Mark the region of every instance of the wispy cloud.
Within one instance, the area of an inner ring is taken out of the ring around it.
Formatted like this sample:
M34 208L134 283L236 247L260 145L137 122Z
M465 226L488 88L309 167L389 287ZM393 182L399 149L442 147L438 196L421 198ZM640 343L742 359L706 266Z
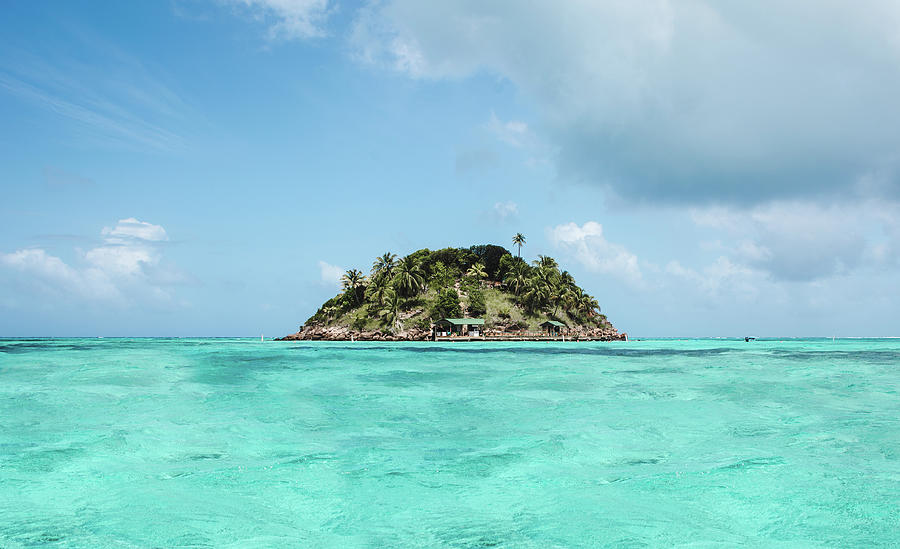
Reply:
M484 128L495 138L503 143L528 155L526 165L532 167L548 163L551 156L551 149L535 132L526 122L519 120L501 120L493 111Z
M503 221L510 219L513 219L518 216L518 206L515 202L509 201L503 202L495 202L493 209L494 214L498 220Z
M130 114L111 103L79 104L53 94L27 82L18 79L8 74L0 74L0 87L9 93L79 124L85 130L109 142L117 144L144 147L159 150L169 150L179 147L183 144L182 137Z
M751 299L758 296L762 289L769 284L764 273L760 271L735 262L724 256L720 256L715 261L699 270L683 266L680 262L673 260L666 265L664 273L699 292L706 298L717 298L724 294L728 294L746 299Z
M80 143L141 150L172 151L182 149L186 143L183 128L191 117L191 108L165 82L159 71L151 71L137 58L105 40L87 33L73 31L68 39L80 45L72 51L84 52L81 57L64 55L41 57L25 50L0 59L0 92L16 98L22 102L57 116L69 124L55 126L56 133L61 129L78 138Z
M326 34L324 26L332 10L328 0L219 0L229 4L241 7L255 19L264 22L268 25L268 34L270 39L307 39L321 37Z
M859 269L893 267L900 247L900 204L888 201L853 201L837 204L825 204L797 201L775 201L769 204L748 208L716 207L693 209L690 217L699 228L714 231L722 251L738 264L762 271L776 280L806 282L848 274Z
M329 286L340 287L342 277L345 271L342 267L330 264L320 260L318 264L320 271L320 278L322 283Z
M526 122L515 120L501 121L493 111L485 127L500 140L507 144L517 148L534 147L537 139Z

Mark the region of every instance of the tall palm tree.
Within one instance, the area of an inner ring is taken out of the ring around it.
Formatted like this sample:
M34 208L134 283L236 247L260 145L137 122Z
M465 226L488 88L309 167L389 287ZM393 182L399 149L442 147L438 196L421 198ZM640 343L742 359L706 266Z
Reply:
M386 252L375 260L372 267L372 274L373 278L383 276L389 279L391 276L397 264L397 255L389 252Z
M521 248L526 242L525 236L521 233L516 233L512 240L513 244L518 246L518 257L521 257Z
M398 264L395 269L394 284L402 296L410 297L419 293L424 287L424 278L421 268L412 256L405 256Z
M353 299L355 303L359 304L360 298L360 290L365 288L365 277L362 272L356 269L349 269L342 277L342 285L345 293L349 293Z

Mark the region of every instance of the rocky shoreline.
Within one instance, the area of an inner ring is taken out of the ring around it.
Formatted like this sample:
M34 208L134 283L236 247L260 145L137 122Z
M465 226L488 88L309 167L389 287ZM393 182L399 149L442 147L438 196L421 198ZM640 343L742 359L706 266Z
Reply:
M312 324L304 326L296 333L275 340L277 341L432 341L432 331L414 328L401 331L395 334L388 331L377 330L373 331L358 331L345 326L338 325L330 326ZM570 341L627 341L627 334L619 332L611 326L591 328L580 326L572 329L566 335L565 340ZM469 338L465 337L444 339L441 341L450 341L454 339L465 340L501 341L512 340L521 341L526 340L543 341L560 339L556 337L520 337L514 332L507 332L500 330L486 332L483 338Z

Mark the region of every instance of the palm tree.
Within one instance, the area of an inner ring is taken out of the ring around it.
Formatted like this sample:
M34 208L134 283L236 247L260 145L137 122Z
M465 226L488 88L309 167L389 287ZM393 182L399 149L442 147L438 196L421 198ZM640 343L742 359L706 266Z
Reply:
M549 303L551 294L551 286L544 281L538 275L529 279L520 298L522 303L528 311L533 312L546 309Z
M571 316L575 314L577 301L578 299L576 291L572 287L561 285L561 290L559 298L559 305Z
M363 289L365 284L365 277L362 272L356 269L349 269L342 277L342 284L345 293L349 293L357 304L359 303L360 289Z
M513 244L518 246L518 257L521 257L521 249L522 245L526 243L526 237L521 233L516 233L512 240Z
M393 271L397 264L396 260L397 256L389 252L386 252L375 260L372 267L372 274L373 278L383 276L390 278L393 273Z
M322 312L325 316L328 321L332 320L337 312L337 311L336 307L330 306L328 307L323 307Z
M575 283L574 277L567 271L562 271L560 274L560 282L563 286L573 292L577 287Z
M384 299L386 294L389 290L389 281L386 275L382 274L381 276L373 276L371 281L366 290L367 295L369 300L380 306L384 304Z
M559 283L550 286L548 298L548 304L553 306L553 315L557 317L560 307L564 307L568 298L567 289Z
M483 279L487 277L484 264L480 262L476 262L467 271L466 275L477 280Z
M580 315L586 318L590 318L598 314L599 308L599 304L595 298L583 292L577 293L573 304Z
M379 311L384 321L391 326L391 331L395 334L400 331L401 327L400 318L402 299L396 291L388 290L386 294L386 298L382 307Z
M528 282L528 267L523 263L519 262L514 264L504 278L504 283L506 287L511 289L515 295L519 295Z
M537 260L533 261L533 264L541 269L554 270L558 268L556 260L549 256L539 255Z
M521 298L522 302L529 311L545 311L553 304L554 312L557 310L562 296L559 271L555 267L555 260L545 256L539 256L539 260L534 262L537 267L528 278Z
M566 299L565 305L571 316L583 316L583 302L585 294L583 290L577 286L570 286L566 292L565 301Z
M540 264L536 274L538 279L549 288L559 284L561 275L556 268L556 262L551 258L544 256L540 256Z
M395 269L394 284L401 295L409 297L418 294L424 287L424 277L420 267L413 257L406 255L398 264Z
M567 271L562 271L557 278L558 292L557 291L558 300L556 305L561 307L568 312L576 306L579 294L583 292L575 283L574 277Z

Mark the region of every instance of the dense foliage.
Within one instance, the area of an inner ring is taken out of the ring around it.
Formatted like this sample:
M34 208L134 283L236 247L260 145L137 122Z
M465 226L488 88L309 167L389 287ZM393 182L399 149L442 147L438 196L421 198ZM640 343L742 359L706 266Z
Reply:
M343 292L324 303L307 323L328 323L346 317L357 330L373 324L394 331L403 330L405 319L415 318L418 326L440 318L465 316L511 319L511 309L520 310L519 318L542 316L561 319L583 325L605 323L596 299L579 288L570 272L560 270L556 261L549 256L540 256L530 264L501 246L486 244L466 248L422 249L400 258L389 252L376 258L368 275L356 269L349 269L342 278ZM507 301L491 310L491 304L486 299L486 292L502 292ZM523 235L517 234L512 241L520 248L526 242Z
M446 288L439 292L436 302L432 310L432 317L436 319L441 318L457 318L461 316L461 311L458 292L452 288Z

